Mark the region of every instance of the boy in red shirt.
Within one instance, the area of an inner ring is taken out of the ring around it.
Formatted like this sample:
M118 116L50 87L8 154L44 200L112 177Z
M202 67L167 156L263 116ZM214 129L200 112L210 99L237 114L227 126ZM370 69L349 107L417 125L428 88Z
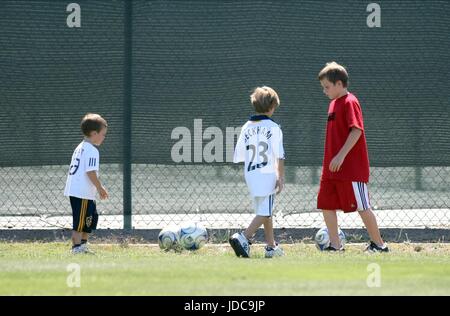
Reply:
M358 99L347 90L348 74L345 68L335 62L330 62L320 72L318 76L324 93L332 100L329 106L326 133L323 168L318 197L317 207L322 210L325 222L329 232L331 245L324 250L331 251L343 250L338 234L338 228L336 210L342 210L346 213L358 211L365 225L371 240L366 250L372 252L389 252L388 248L381 237L376 219L371 209L367 185L369 178L369 163L362 112Z

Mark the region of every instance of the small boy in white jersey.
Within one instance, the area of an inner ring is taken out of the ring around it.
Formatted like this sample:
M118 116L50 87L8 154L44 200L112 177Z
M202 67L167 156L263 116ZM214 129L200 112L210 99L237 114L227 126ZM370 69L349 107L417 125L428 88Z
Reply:
M283 251L274 240L273 223L272 219L275 195L281 192L284 187L284 163L285 155L283 145L283 136L280 126L271 119L275 109L281 104L278 95L271 87L257 87L251 95L251 102L257 114L250 117L249 121L243 126L234 152L234 163L244 162L245 174L245 179L253 200L256 216L244 232L233 234L229 241L237 256L250 257L250 245L249 240L256 232L259 227L263 224L266 243L265 252L265 257L283 256Z
M72 254L85 253L91 253L87 247L88 234L95 230L98 222L98 214L96 208L96 192L98 192L101 199L107 199L108 193L101 183L98 177L99 165L99 150L94 146L100 146L104 140L107 132L107 122L100 115L89 113L84 116L81 122L81 129L84 135L84 139L76 148L73 153L65 188L64 195L69 196L72 210L73 220L72 245Z

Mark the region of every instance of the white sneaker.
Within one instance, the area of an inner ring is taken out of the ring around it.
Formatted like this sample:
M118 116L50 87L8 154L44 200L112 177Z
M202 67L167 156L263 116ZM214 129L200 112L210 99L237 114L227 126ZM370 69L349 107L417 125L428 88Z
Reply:
M281 247L277 244L274 248L267 246L265 246L265 258L269 258L278 257L284 256L284 252Z
M82 244L78 247L82 249L83 253L88 254L96 254L91 250L90 250L86 243L84 244Z
M84 253L84 250L80 247L82 246L77 246L79 247L72 248L71 253L74 254L80 254Z
M241 233L234 233L229 240L229 242L231 246L235 252L236 256L241 257L241 256L246 258L250 257L250 246L248 241L246 237Z

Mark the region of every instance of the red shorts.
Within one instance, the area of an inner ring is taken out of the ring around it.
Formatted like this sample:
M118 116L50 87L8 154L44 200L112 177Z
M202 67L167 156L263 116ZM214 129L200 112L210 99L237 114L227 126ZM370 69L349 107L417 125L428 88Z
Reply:
M368 193L367 184L363 182L356 182L341 180L322 179L320 183L320 187L318 195L317 206L318 209L327 210L342 210L345 212L350 212L367 210L371 208Z

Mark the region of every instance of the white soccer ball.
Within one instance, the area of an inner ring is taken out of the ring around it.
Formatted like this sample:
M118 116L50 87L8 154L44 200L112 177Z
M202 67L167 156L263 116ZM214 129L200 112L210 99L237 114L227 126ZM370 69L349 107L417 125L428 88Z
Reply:
M207 229L200 223L186 223L181 225L179 232L179 243L182 248L189 250L195 250L199 249L204 246L208 239Z
M177 246L179 242L179 228L175 226L172 225L164 228L161 230L158 236L158 240L159 246L160 248L167 251L167 250L176 249Z
M323 227L316 233L315 238L316 247L321 251L330 246L330 239L327 227ZM338 229L338 233L342 248L344 246L346 241L346 237L343 231L339 228Z

